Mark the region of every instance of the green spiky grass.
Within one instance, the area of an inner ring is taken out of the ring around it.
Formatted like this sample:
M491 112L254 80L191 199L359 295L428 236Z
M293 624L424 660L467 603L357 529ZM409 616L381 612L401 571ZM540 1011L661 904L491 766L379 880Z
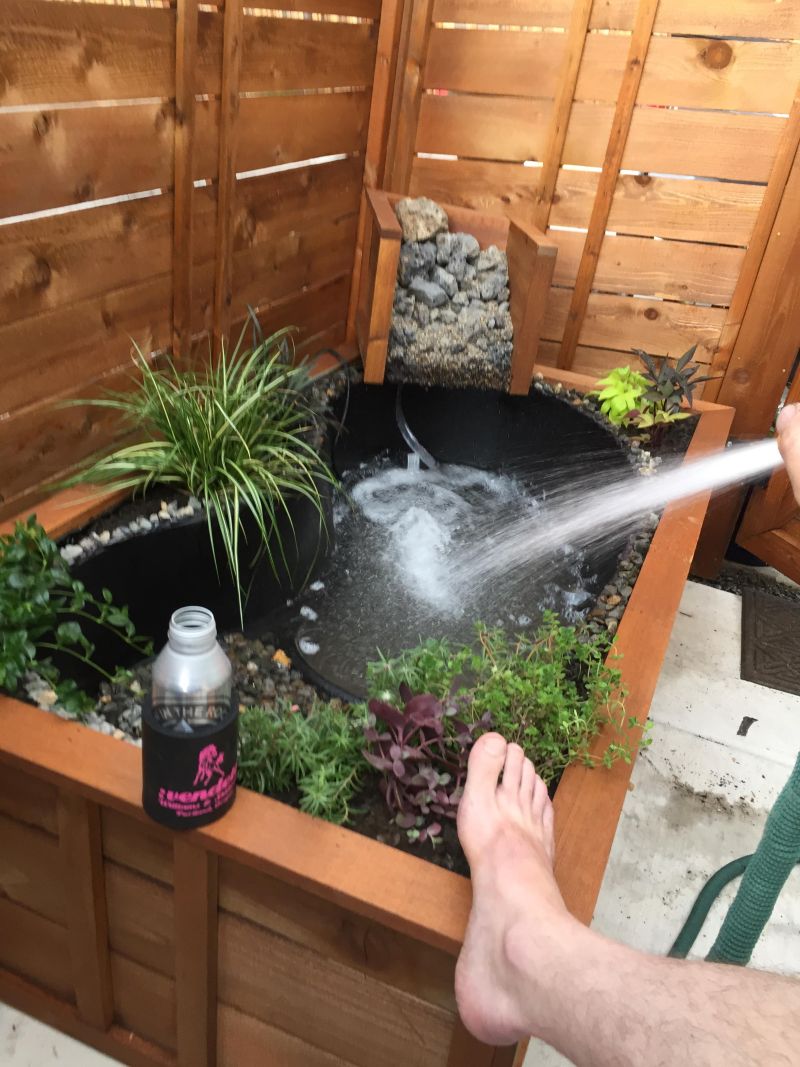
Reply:
M200 370L181 370L168 360L162 369L154 369L137 345L137 362L141 377L130 392L111 392L102 398L74 402L116 410L145 440L93 458L69 481L94 483L141 493L160 483L182 489L203 501L215 561L214 526L216 522L235 587L242 619L246 596L240 571L239 548L244 514L251 514L274 569L276 565L272 547L286 561L278 524L279 516L285 515L293 532L288 505L291 496L306 497L324 520L319 484L335 480L311 441L316 417L307 400L309 378L304 366L292 366L286 359L287 329L260 340L253 349L243 349L244 330L233 350L224 344L218 358Z

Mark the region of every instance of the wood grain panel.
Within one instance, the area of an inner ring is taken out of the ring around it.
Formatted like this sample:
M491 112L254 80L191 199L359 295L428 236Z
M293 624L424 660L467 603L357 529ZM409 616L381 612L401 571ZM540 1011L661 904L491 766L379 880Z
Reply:
M89 298L97 298L108 292L169 272L172 252L172 195L168 194L13 224L0 227L0 321L4 325Z
M359 917L315 896L287 886L276 879L223 859L220 866L220 906L224 911L253 923L332 960L370 975L386 985L396 987L450 1011L455 1011L454 986L454 961L450 956Z
M279 301L256 308L263 331L268 335L287 326L297 327L293 337L296 358L300 359L312 355L325 344L319 339L331 329L339 333L332 343L337 343L344 338L350 287L350 274L343 274L317 286L310 287Z
M219 1000L278 1029L284 1030L361 1067L396 1067L398 1048L402 1048L403 1067L440 1067L446 1060L453 1020L452 1014L374 980L367 982L362 972L337 963L248 922L222 912L219 924Z
M422 97L416 145L416 152L448 154L468 157L518 161L541 158L546 145L552 103L528 98L497 98L469 94L444 96L427 94Z
M221 1065L230 1064L239 1067L265 1067L264 1050L269 1049L272 1062L283 1067L351 1067L351 1061L347 1061L286 1032L221 1003L218 1007L218 1060Z
M636 107L622 163L624 169L762 182L767 180L785 119L769 116L656 109ZM540 160L544 150L551 105L544 101L519 97L494 97L465 94L445 96L425 95L422 101L416 151L504 161ZM608 105L577 103L573 106L562 162L582 166L600 166L604 157L614 109Z
M695 0L661 0L654 32L717 36L795 39L797 34L797 9L795 0L778 4L761 0L734 0L730 3L697 4ZM573 0L505 0L499 14L496 0L435 0L434 21L494 25L501 23L508 26L567 27ZM590 25L594 29L632 29L638 0L596 0Z
M19 822L42 829L53 835L57 833L56 799L57 793L53 786L31 775L4 764L3 772L0 776L0 812Z
M722 41L705 38L653 37L636 103L640 104L775 113L788 113L800 75L800 44L789 42ZM433 28L423 83L426 89L445 88L452 91L541 98L555 97L566 47L565 35ZM588 34L575 93L575 100L614 103L617 95L628 48L626 36Z
M708 363L724 322L724 309L593 293L590 297L580 339L581 344L598 347L626 349L636 346L657 355L667 355L676 358L695 342L699 345L695 358L699 362ZM550 294L542 336L548 340L559 340L563 333L571 296L570 289L553 288Z
M644 237L606 236L600 252L593 287L605 291L657 296L674 300L709 303L727 306L736 283L744 256L743 249L693 243L657 240ZM559 248L554 279L555 284L565 286L574 284L586 236L581 233L551 230L549 235L557 242Z
M618 232L741 246L749 242L764 193L764 186L708 181L663 178L641 174L619 176L609 218L609 228ZM561 169L550 219L552 225L583 227L587 225L595 195L597 180L597 173Z
M351 16L368 19L376 19L380 16L381 0L282 0L280 10L306 12L310 11L327 14Z
M785 119L766 115L740 115L732 113L684 111L636 107L622 162L622 169L761 182L767 181ZM564 163L597 167L602 163L614 109L608 106L577 103L573 106L563 159Z
M624 233L745 246L749 240L764 192L763 186L708 181L658 178L647 175L624 175L618 178L608 228ZM525 167L520 164L471 160L443 160L418 157L415 161L409 195L428 195L432 198L482 211L529 219L533 216L542 170L537 167ZM551 225L586 228L598 183L596 172L562 169L559 175L550 218Z
M174 943L174 900L172 892L162 884L113 862L106 862L105 871L108 912L109 942L111 949L136 963L168 977L175 977Z
M0 938L0 965L20 976L26 978L74 1003L72 980L67 935L66 929L26 908L0 896L0 928L3 934Z
M630 366L638 369L641 365L641 359L630 350L626 351L604 348L595 348L579 344L576 349L572 370L593 379L603 376L610 370L622 366ZM560 343L552 341L540 341L536 370L545 367L557 368Z
M145 351L168 346L171 340L171 274L161 274L134 286L94 296L65 308L57 308L38 316L0 327L0 347L3 352L2 364L5 377L0 404L3 410L17 410L46 396L55 396L92 377L127 363L132 357L134 340ZM98 412L93 418L107 418Z
M111 957L112 980L114 992L115 1018L135 1033L169 1050L174 1050L176 1046L176 1013L175 984L173 980L140 965L113 951Z
M171 885L173 865L172 846L169 832L160 829L152 822L123 815L110 808L104 808L102 812L103 846L104 856L111 861L166 885Z
M318 156L362 152L366 138L370 101L368 92L343 93L243 98L240 102L237 154L237 171L245 171L309 159ZM209 123L215 120L213 113L209 113Z
M341 86L368 86L372 83L377 35L377 25L369 23L356 24L273 18L245 15L240 88L242 92L268 92Z
M174 120L170 104L144 104L0 114L0 218L139 191L170 186L172 179L172 155L174 139Z
M65 915L63 885L57 876L60 868L58 841L50 834L0 814L0 899L4 898L60 925L65 925Z

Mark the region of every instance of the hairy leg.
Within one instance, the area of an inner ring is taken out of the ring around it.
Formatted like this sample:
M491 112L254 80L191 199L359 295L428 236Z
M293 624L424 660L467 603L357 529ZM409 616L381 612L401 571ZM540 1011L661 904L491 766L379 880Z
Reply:
M480 1040L505 1045L531 1034L541 1037L582 1067L657 1067L661 1065L743 1067L748 1064L788 1065L800 1061L800 983L755 971L652 957L617 944L582 926L568 914L553 877L553 814L547 791L518 746L508 744L497 734L487 734L476 743L471 756L467 785L459 814L459 833L473 876L473 908L456 974L456 993L463 1022Z

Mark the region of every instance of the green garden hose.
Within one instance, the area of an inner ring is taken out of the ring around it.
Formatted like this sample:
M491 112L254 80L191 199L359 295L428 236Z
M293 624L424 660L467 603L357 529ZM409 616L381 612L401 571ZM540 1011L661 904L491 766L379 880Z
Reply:
M742 882L712 948L707 957L708 961L744 965L748 963L755 945L771 915L780 892L793 868L800 860L800 756L791 775L770 813L760 842L755 853L729 863L714 874L702 889L669 953L672 958L685 958L694 943L712 904L724 886L738 875L743 874Z

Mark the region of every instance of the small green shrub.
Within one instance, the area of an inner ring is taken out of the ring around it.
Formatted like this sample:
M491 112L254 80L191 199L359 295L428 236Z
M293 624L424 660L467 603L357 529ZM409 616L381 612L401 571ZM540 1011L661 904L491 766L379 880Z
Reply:
M319 482L334 480L313 442L318 420L308 401L309 378L305 369L287 362L286 329L260 341L251 351L243 349L244 330L233 350L224 345L220 357L201 370L180 369L168 362L163 370L154 369L137 348L140 377L132 390L78 403L114 409L144 440L92 459L70 482L92 482L145 493L152 485L170 485L194 495L204 504L212 547L216 522L243 614L245 591L240 570L239 547L243 534L242 515L251 514L267 551L281 515L289 516L287 499L297 494L311 501L323 516ZM278 553L285 558L283 545L277 541Z
M494 729L523 747L544 780L550 784L570 762L593 762L588 751L592 739L606 723L618 731L626 724L620 670L605 663L613 644L608 637L591 637L561 623L555 613L547 612L534 636L509 638L502 629L478 628L478 646L454 646L443 640L431 640L393 659L383 659L368 666L369 694L386 701L402 684L456 706L460 718L475 722L488 712ZM631 759L624 741L613 739L602 760L607 766L617 759Z
M14 692L27 671L35 671L48 681L56 693L61 706L75 714L83 713L93 707L93 701L70 680L62 680L50 657L53 652L65 653L86 664L111 681L117 676L103 670L93 659L94 646L84 633L79 620L100 624L145 657L152 652L151 642L137 636L127 608L115 605L110 590L104 589L100 600L91 595L80 581L73 578L57 547L32 515L26 522L16 523L13 533L0 537L0 686Z
M279 795L297 790L300 810L338 824L348 821L352 799L367 768L362 753L365 716L363 710L345 708L336 703L316 702L307 715L293 710L287 702L279 702L274 709L254 707L240 713L238 779L242 786L264 794Z
M641 408L648 387L646 378L632 367L623 366L612 370L597 383L604 388L592 393L599 398L601 412L615 425L622 426L629 422Z

